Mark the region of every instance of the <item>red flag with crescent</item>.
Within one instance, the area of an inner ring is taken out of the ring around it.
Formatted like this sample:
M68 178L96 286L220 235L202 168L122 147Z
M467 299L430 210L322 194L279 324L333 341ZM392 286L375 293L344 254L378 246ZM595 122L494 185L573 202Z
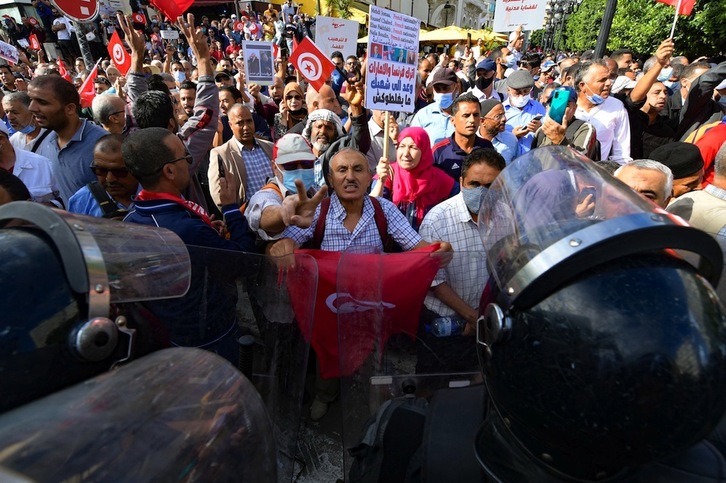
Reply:
M316 91L320 89L330 77L335 68L335 64L306 36L293 51L290 57L290 61L293 65Z
M374 349L376 343L384 344L390 335L400 333L413 337L416 333L423 301L439 268L439 258L431 255L439 246L433 245L425 248L404 253L378 254L354 254L330 251L306 249L296 250L295 253L310 255L316 260L318 267L318 282L314 311L311 343L314 348L320 364L320 374L325 378L348 376L357 370ZM295 297L295 284L288 284L291 288L291 301L303 333L309 333L308 318L301 316L310 308L305 298ZM345 326L347 343L344 351L339 350L339 315L356 314L356 319L363 324ZM381 274L371 270L340 270L341 256L346 256L351 267L381 267ZM374 287L380 284L380 293L374 290L364 290L359 293L354 287ZM356 277L355 284L350 280L341 282L341 277ZM372 330L375 325L381 330Z
M114 31L108 45L108 52L113 63L120 71L121 75L125 76L131 67L131 56L126 50L122 41L117 31Z
M39 50L41 49L41 45L39 41L39 40L35 34L31 34L29 37L29 41L30 49L35 50Z

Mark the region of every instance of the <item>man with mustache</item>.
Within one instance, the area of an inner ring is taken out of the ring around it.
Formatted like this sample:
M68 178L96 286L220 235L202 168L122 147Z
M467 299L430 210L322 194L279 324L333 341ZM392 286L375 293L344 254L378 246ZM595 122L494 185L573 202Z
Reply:
M317 207L309 227L288 226L282 234L282 238L269 248L269 253L274 256L282 256L292 254L294 249L312 240L313 244L319 243L318 249L333 251L344 251L349 248L366 246L384 249L383 236L394 240L404 251L426 247L434 243L441 243L437 252L452 252L451 245L447 242L434 241L431 243L424 241L394 204L383 198L372 198L367 194L372 180L372 176L366 156L356 149L348 147L340 150L331 158L326 175L326 180L333 190L324 219L324 228L321 240L315 240L318 221L323 203ZM311 407L311 418L315 421L319 420L326 414L328 406L337 396L339 383L337 379L325 379L319 376L316 380L316 395ZM379 230L377 211L385 217L385 233Z
M351 86L352 93L349 98L350 106L350 117L352 122L351 133L345 134L340 117L330 110L322 108L317 109L308 116L307 122L303 131L303 135L313 147L313 152L318 159L315 164L315 175L316 189L324 184L324 173L328 172L331 157L343 148L353 148L363 153L367 152L370 148L371 140L364 109L362 103L364 96L363 91Z

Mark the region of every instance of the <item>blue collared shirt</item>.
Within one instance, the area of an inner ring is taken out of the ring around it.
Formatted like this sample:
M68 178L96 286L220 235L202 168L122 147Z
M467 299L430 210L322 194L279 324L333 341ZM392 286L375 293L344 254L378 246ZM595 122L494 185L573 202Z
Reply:
M519 142L516 137L516 136L509 132L503 131L498 134L493 138L492 143L495 149L504 159L507 165L519 156L520 151Z
M91 192L87 184L70 198L68 204L68 211L74 213L82 214L97 217L103 217L104 213L100 206ZM130 211L135 207L133 201L129 206L125 206L121 203L117 201L109 194L109 198L116 203L116 206L120 209ZM137 193L137 195L141 188L140 184Z
M435 102L430 104L418 111L411 122L410 126L416 126L424 128L429 135L432 148L440 141L449 137L454 133L454 126L450 119L450 115L440 110L438 104Z
M510 105L510 100L506 99L503 103L507 119L506 124L506 131L511 133L516 127L525 126L537 115L545 116L546 110L543 105L534 99L530 99L528 103L521 109L515 107ZM527 153L530 149L535 136L532 131L518 140L520 148L518 153L523 154Z
M97 180L90 168L93 158L93 152L96 141L109 133L100 127L85 119L81 119L80 126L67 145L60 149L58 145L57 132L51 132L36 151L39 155L44 156L52 162L53 173L58 185L60 196L66 206L69 200L77 191L88 183Z

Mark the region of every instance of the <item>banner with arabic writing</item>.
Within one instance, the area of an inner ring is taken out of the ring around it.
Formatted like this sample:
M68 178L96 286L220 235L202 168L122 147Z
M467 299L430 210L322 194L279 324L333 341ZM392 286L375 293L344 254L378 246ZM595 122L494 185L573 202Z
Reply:
M331 54L335 51L339 51L343 54L344 59L352 55L356 55L358 31L360 25L357 21L323 16L317 16L315 23L315 43L322 51Z
M524 31L533 31L543 28L547 5L547 0L497 0L493 25L494 32L509 32L513 31L521 24Z
M368 55L366 78L366 107L380 110L410 112L414 112L416 74L418 57L420 20L412 17L371 5L369 15L369 34L367 51Z

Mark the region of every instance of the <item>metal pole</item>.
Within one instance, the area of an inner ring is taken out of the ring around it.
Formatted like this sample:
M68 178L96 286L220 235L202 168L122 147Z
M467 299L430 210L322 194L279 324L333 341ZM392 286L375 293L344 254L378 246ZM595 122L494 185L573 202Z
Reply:
M605 52L613 19L617 8L617 0L607 0L603 18L594 53L594 58L602 58Z
M81 24L77 21L73 21L73 24L76 34L77 41L80 49L81 55L83 58L84 62L87 67L93 66L95 62L89 48L88 41L85 36L83 32Z

